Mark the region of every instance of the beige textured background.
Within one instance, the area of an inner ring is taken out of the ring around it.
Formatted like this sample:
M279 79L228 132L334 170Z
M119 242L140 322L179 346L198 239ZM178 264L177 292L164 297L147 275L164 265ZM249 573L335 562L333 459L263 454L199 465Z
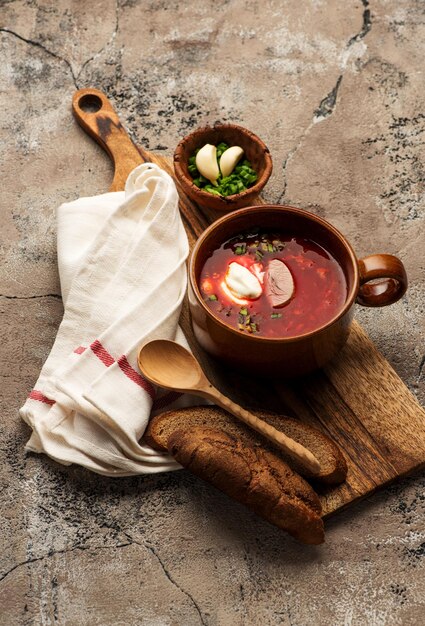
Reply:
M74 89L92 85L107 91L134 139L148 148L171 155L178 138L200 123L230 120L249 127L266 141L272 152L276 169L264 197L305 207L329 219L349 237L359 255L381 251L399 254L409 270L410 290L402 302L383 310L358 310L358 318L419 400L425 402L425 335L424 96L425 6L423 0L325 0L168 2L164 1L3 0L0 4L1 174L1 259L0 276L2 411L0 423L0 623L5 626L34 625L263 626L274 625L416 626L424 623L425 573L424 474L399 483L327 522L327 543L319 548L303 547L186 472L140 479L106 480L77 468L66 469L43 457L22 453L29 431L16 414L48 353L63 312L55 261L55 207L62 201L107 190L112 171L106 155L74 124L69 108Z

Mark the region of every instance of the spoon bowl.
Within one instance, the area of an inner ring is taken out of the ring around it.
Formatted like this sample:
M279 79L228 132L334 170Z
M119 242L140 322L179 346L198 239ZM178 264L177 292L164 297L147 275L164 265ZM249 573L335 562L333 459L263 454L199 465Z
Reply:
M183 391L191 391L199 386L205 377L199 363L189 351L179 344L173 341L165 340L153 340L142 347L139 352L138 362L141 370L148 379L154 384L172 389Z

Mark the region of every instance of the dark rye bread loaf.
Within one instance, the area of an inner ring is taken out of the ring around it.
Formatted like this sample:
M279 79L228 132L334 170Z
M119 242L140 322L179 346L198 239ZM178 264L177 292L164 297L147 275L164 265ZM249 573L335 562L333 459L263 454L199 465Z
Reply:
M171 434L177 430L190 431L196 426L220 428L225 432L240 438L244 442L256 445L260 444L263 448L275 452L295 470L307 478L311 478L311 474L291 459L280 449L273 446L270 442L219 407L213 406L196 406L172 411L155 416L150 422L144 436L144 441L157 450L166 451L168 447L168 440ZM309 449L317 458L321 466L321 473L314 479L327 484L339 484L345 480L347 473L347 464L340 450L333 441L317 430L294 419L265 411L253 411L256 415Z
M310 486L283 461L273 453L259 446L244 442L238 437L219 428L202 426L174 430L168 437L168 450L180 464L196 475L206 480L234 499L244 504L260 516L277 526L285 530L298 540L308 544L318 544L324 542L324 530L319 499Z

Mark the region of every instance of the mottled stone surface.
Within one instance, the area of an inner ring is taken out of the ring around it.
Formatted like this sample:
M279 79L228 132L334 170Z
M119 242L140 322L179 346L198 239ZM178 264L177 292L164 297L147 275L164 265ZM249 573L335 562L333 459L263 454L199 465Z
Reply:
M70 113L70 99L75 88L94 85L106 91L135 139L150 149L171 154L179 137L198 124L219 120L239 122L263 137L273 153L275 170L264 197L300 205L328 218L348 236L360 256L377 250L398 254L406 262L411 288L403 301L384 310L358 310L360 321L412 391L425 402L425 315L425 232L423 151L425 132L423 59L425 35L425 17L423 0L321 0L180 2L121 0L78 1L19 0L0 3L0 78L3 124L0 161L2 188L0 281L2 409L0 424L0 544L0 624L5 625L240 625L418 625L424 623L425 573L424 474L403 481L328 521L326 544L317 548L303 547L185 472L144 478L109 480L22 451L30 432L17 415L53 342L62 311L55 257L55 207L64 200L107 190L112 169L104 153L77 127Z

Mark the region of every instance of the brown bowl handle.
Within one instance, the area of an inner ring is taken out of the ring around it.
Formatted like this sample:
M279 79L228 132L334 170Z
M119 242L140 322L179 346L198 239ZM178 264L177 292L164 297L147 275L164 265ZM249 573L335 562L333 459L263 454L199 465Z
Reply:
M403 263L397 257L387 254L376 254L364 258L358 261L360 277L360 286L356 301L363 306L373 307L389 305L397 301L403 296L406 291L408 282L406 272ZM371 283L368 281L373 281L383 278L376 282Z

